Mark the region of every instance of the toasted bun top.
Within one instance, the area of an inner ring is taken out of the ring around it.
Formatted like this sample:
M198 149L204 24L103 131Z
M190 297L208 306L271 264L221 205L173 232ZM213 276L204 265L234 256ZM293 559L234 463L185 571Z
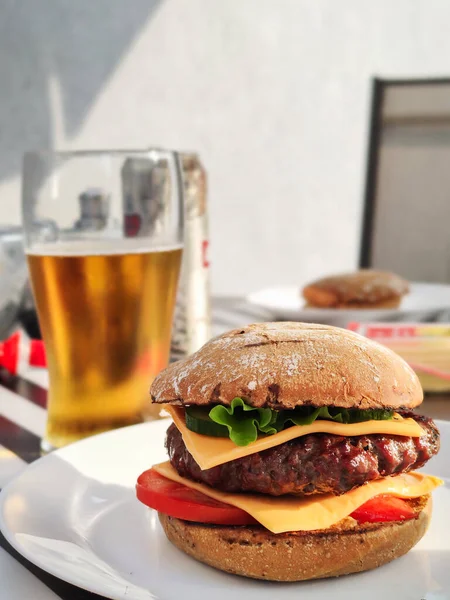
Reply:
M393 298L401 297L409 291L409 285L407 281L397 275L389 272L372 270L361 270L356 272L331 276L312 282L303 289L303 296L308 302L325 306L334 306L349 302L374 303Z
M231 331L211 340L198 351L185 360L174 363L156 377L150 391L153 402L183 405L207 405L213 403L230 404L234 397L242 397L252 406L290 409L304 405L367 409L374 408L411 408L421 404L423 397L422 388L416 375L403 359L390 350L353 332L331 326L289 322L255 324Z

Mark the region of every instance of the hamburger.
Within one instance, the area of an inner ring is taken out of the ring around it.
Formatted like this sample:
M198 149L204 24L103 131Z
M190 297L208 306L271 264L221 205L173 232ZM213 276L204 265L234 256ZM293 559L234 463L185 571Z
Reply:
M353 332L329 326L299 323L262 323L234 330L215 338L186 360L174 363L158 375L151 388L151 401L167 408L173 419L165 437L169 460L141 474L136 487L138 500L159 512L159 520L169 540L184 553L215 568L246 577L277 581L296 581L338 576L376 568L408 552L423 537L431 518L431 492L442 483L438 478L415 472L439 451L439 432L431 419L413 413L424 397L416 374L401 358L388 349Z
M374 270L362 270L355 272L342 274L326 277L313 282L303 288L303 295L308 307L323 308L352 309L393 309L399 306L404 295L409 292L409 283L404 279L390 272Z

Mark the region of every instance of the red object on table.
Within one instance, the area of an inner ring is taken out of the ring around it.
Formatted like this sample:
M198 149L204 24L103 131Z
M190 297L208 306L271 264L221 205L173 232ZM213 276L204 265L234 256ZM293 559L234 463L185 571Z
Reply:
M46 358L44 345L41 340L37 340L29 339L23 331L17 331L6 340L0 343L0 366L3 367L12 374L17 374L17 372L27 366L42 367L46 367Z

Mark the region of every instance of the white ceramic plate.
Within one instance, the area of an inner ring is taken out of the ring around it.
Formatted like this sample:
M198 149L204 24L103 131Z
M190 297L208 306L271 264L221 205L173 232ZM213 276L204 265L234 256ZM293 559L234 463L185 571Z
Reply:
M450 285L418 283L412 283L410 293L404 297L400 307L396 309L385 309L369 310L304 308L304 301L301 295L302 286L289 286L268 288L252 294L247 297L247 302L270 310L276 318L307 322L315 322L346 327L349 322L355 321L412 320L424 320L443 310L450 309Z
M406 556L375 571L329 580L289 584L264 583L226 574L196 562L170 544L162 531L155 513L138 502L133 495L136 477L152 464L166 459L163 443L167 420L126 428L87 439L38 460L6 487L0 496L0 528L10 543L29 560L45 570L71 583L113 599L204 600L274 600L321 599L331 597L335 600L361 599L370 600L442 599L450 596L450 423L441 422L442 450L427 466L427 471L446 479L446 485L435 492L434 515L430 529L422 541Z

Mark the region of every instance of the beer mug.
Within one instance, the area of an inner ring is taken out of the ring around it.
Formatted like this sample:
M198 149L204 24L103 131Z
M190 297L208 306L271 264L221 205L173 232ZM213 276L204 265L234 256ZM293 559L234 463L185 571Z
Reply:
M22 204L25 250L42 334L45 344L49 374L48 419L41 449L45 452L93 434L142 421L147 411L149 385L158 372L167 365L175 300L183 243L183 191L180 165L177 153L157 149L145 151L51 152L27 153L24 158ZM146 165L146 180L135 183L130 179L130 160Z

